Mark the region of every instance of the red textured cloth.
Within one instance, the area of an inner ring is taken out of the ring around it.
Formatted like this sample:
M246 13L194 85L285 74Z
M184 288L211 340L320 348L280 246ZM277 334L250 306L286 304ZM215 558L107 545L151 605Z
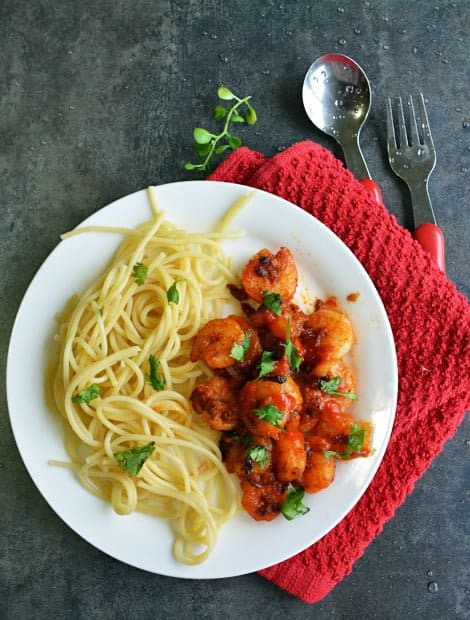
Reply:
M394 428L384 459L367 491L348 515L330 532L314 545L290 559L259 573L304 601L312 603L320 600L351 571L354 563L390 518L457 428L470 404L470 309L465 298L437 268L410 235L383 206L373 202L365 190L330 152L311 142L302 142L269 159L246 148L239 148L216 169L209 179L239 183L262 189L285 198L316 216L346 243L363 265L377 288L387 311L396 343L399 373L399 396Z

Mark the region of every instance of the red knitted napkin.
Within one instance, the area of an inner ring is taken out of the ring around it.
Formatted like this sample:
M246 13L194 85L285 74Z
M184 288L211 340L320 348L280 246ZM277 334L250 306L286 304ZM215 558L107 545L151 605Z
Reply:
M394 428L383 462L368 489L350 513L329 533L309 548L288 560L259 573L304 601L312 603L320 600L351 571L354 563L403 501L462 420L465 410L470 408L470 309L465 298L437 268L410 235L383 206L373 202L365 190L330 152L311 142L302 142L269 159L246 148L240 148L224 161L209 178L214 180L235 182L262 189L285 198L316 216L346 243L363 265L377 288L387 311L396 343L399 373L399 397Z

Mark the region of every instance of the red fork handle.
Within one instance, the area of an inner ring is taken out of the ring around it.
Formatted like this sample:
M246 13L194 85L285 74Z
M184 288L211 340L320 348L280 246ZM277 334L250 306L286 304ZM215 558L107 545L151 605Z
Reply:
M442 230L436 225L432 223L424 223L417 227L413 232L413 236L425 251L430 254L432 258L442 272L445 273L445 242ZM377 203L382 204L382 198L379 186L371 179L364 178L358 181L367 189Z
M432 223L423 223L416 228L413 233L413 237L415 238L425 251L429 253L440 270L445 273L445 242L442 230L436 225Z

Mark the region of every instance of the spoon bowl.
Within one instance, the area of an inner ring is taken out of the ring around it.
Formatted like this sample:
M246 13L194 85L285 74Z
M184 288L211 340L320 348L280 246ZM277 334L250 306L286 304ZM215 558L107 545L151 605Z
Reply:
M319 129L336 140L342 148L345 156L347 166L358 179L365 178L370 179L370 175L359 145L359 137L361 129L367 118L371 105L371 89L369 81L365 73L355 61L347 56L340 54L332 53L321 56L314 61L308 70L303 83L302 96L306 112L313 124Z

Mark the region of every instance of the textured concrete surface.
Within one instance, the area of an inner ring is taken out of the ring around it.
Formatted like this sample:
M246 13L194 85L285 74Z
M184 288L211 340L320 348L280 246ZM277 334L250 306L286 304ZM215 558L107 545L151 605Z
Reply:
M405 187L388 169L385 147L384 96L423 90L428 100L428 110L439 160L429 188L447 242L448 275L462 292L469 294L468 190L470 174L468 59L469 2L414 0L272 2L171 0L94 2L1 0L0 5L0 159L1 199L0 242L1 280L0 371L4 377L8 341L17 308L31 278L58 241L58 235L114 199L151 184L191 178L181 167L191 156L191 129L207 120L218 83L227 84L240 94L251 94L259 115L258 126L240 131L247 144L268 154L300 139L313 138L340 155L338 147L311 127L302 109L300 93L304 72L319 54L336 50L352 56L367 70L374 88L374 106L361 143L372 174L382 188L385 202L403 225L411 225L409 198ZM436 619L469 618L469 481L470 427L466 420L383 532L355 565L354 571L322 602L309 607L256 575L213 581L185 581L148 574L115 561L87 544L58 519L35 488L19 457L8 421L4 382L0 391L0 618L11 619L172 618L401 618Z

